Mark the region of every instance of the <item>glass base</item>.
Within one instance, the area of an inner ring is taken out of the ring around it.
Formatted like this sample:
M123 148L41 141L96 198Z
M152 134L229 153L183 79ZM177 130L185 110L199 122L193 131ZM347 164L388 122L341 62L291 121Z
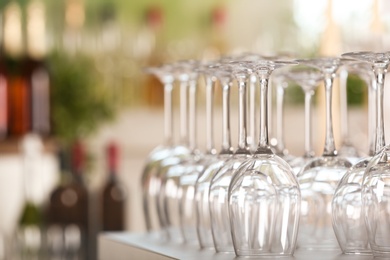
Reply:
M218 247L216 248L215 248L217 253L233 253L235 252L233 248L231 247Z
M375 259L380 258L389 259L390 257L390 248L387 248L386 251L372 250L372 254L374 255Z
M287 253L288 252L284 253L272 252L257 250L237 250L236 252L237 256L241 257L250 258L268 258L273 257L271 258L287 257L291 257L293 254L293 252Z
M371 250L355 249L348 249L344 251L343 250L343 254L350 255L372 255L372 254Z

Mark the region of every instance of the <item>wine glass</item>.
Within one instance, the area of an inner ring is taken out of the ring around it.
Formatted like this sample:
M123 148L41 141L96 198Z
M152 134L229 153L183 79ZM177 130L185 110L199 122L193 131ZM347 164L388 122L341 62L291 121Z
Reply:
M278 156L274 154L269 145L267 129L268 125L267 118L267 93L269 77L273 70L284 66L297 64L295 62L281 61L258 61L253 68L259 77L261 90L260 103L260 138L258 148L253 156L241 165L237 170L230 183L228 194L229 212L234 249L237 256L281 256L292 255L295 249L300 207L300 192L298 182L290 166Z
M361 194L363 211L367 230L368 238L372 253L376 257L390 257L390 236L388 231L390 227L390 202L389 204L390 191L389 187L390 183L390 164L388 159L389 151L389 146L385 146L383 111L383 97L385 77L390 61L390 53L359 52L345 53L344 56L368 63L371 65L375 76L377 96L377 105L376 145L377 153L368 163L363 177Z
M247 81L250 76L251 71L247 65L240 62L241 64L232 65L232 74L235 78L237 80L239 92L239 134L238 147L231 158L224 163L224 164L212 178L210 182L209 193L210 216L211 220L211 228L216 252L233 252L233 246L231 237L231 233L227 198L230 181L236 169L251 155L249 147L247 143L246 118L246 112L247 106L246 101L247 95L246 88Z
M182 162L187 161L194 156L194 151L190 149L188 130L189 127L188 122L188 85L190 80L195 80L196 75L192 74L193 69L190 65L191 61L180 61L175 63L175 68L174 72L175 78L180 84L180 140L181 146L186 148L189 152L184 156L171 156L161 161L158 173L159 180L161 180L160 185L160 191L156 205L160 222L165 232L166 237L175 242L183 242L183 236L180 227L180 215L177 195L178 191L178 184L180 176L178 175L174 175L175 171L170 169L181 166ZM168 212L167 209L167 203L172 200L173 202L171 206L175 208ZM167 181L169 177L174 178L174 180ZM170 170L172 171L169 174L173 176L168 176ZM179 173L183 171L175 170Z
M216 160L215 149L212 141L213 137L212 132L212 109L213 105L212 96L213 96L212 87L208 86L206 93L207 116L208 120L207 139L208 139L207 146L208 148L206 154L198 153L196 146L196 94L197 86L195 81L190 84L190 105L189 103L190 111L190 146L196 155L185 163L184 168L184 172L180 175L179 184L179 194L180 198L179 204L181 228L184 236L185 242L190 243L198 241L201 248L204 248L203 240L197 239L199 238L197 221L196 194L195 192L197 180L206 168ZM208 69L206 65L198 69L199 72L203 72Z
M173 156L184 156L189 154L189 150L184 145L173 145L173 124L172 115L173 111L172 106L172 95L175 77L174 78L175 69L174 65L166 64L159 67L148 68L145 72L153 74L163 83L164 87L164 135L165 139L164 144L157 147L149 154L144 167L141 180L143 195L143 208L147 231L153 231L158 230L161 226L161 221L159 218L159 214L157 211L157 197L160 192L160 180L158 174L162 161ZM186 115L182 119L187 117Z
M341 146L338 150L338 154L349 159L352 163L356 163L360 158L359 152L355 146L352 143L349 137L349 130L348 125L349 125L348 121L347 88L347 81L349 72L348 71L348 65L343 65L345 66L341 66L339 73L340 98L340 117L341 133L341 137L342 141Z
M295 174L298 174L302 167L311 160L312 160L315 154L312 148L312 129L311 131L312 123L312 98L315 92L315 90L323 79L322 74L318 71L312 69L302 68L297 69L286 72L286 78L298 84L302 89L304 93L305 105L305 120L304 133L305 137L304 142L305 150L303 156L297 157L291 161L289 163L293 170Z
M324 150L322 156L313 159L306 164L297 175L300 184L302 195L301 213L300 230L298 238L298 247L310 250L331 250L338 249L337 241L332 228L331 206L331 202L338 183L351 165L347 159L337 156L337 152L334 141L332 115L332 93L333 81L340 65L345 61L339 58L326 57L328 58L321 58L298 60L300 64L319 69L322 73L324 77L326 104L326 130Z
M370 149L369 150L369 157L363 159L351 167L343 177L338 185L332 200L332 218L334 231L340 247L344 254L371 254L368 239L362 207L362 202L361 191L364 173L375 151ZM356 64L350 68L351 72L356 71L365 78L373 78L370 66L366 64ZM368 86L369 96L375 90L371 83L371 80L365 80L370 85ZM368 137L371 139L369 147L375 142L376 136L375 131L372 131L372 135ZM369 98L369 109L377 103L371 98ZM372 123L373 121L370 117L374 115L369 113L369 129L373 128ZM383 94L379 103L383 104ZM380 90L383 93L383 90Z
M273 82L276 86L276 138L277 142L274 148L275 150L275 154L279 156L288 162L288 163L292 161L295 157L290 154L288 150L285 146L284 133L284 98L285 90L288 86L288 83L286 79L286 71L276 71L273 75Z
M209 187L212 178L215 174L231 156L233 153L233 148L231 144L230 125L230 90L232 81L232 77L230 69L227 66L211 65L205 73L207 81L206 86L208 92L213 92L214 87L211 81L214 77L216 79L218 78L222 85L222 107L223 113L222 122L223 128L222 135L222 147L214 162L204 169L204 171L200 174L195 186L195 201L197 225L197 231L199 243L201 248L214 248L213 240L211 230L209 199Z

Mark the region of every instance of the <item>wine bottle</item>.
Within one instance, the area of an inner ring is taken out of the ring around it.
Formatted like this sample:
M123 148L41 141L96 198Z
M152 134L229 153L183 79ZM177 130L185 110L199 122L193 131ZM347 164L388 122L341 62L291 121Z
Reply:
M21 137L30 130L31 117L30 119L30 91L25 71L25 61L24 36L22 26L23 23L22 10L17 1L11 1L6 7L4 11L4 26L3 35L4 37L3 46L5 58L5 65L7 69L8 97L8 117L9 135Z
M85 160L84 148L80 142L76 142L72 147L70 157L71 167L68 167L67 156L59 154L62 176L62 183L51 193L48 212L48 223L47 238L49 246L49 250L51 254L57 257L59 256L66 259L88 259L88 212L89 206L88 191L84 183L82 173L83 175Z
M6 73L3 56L3 53L0 53L0 139L4 139L6 137L8 129L7 116L8 105L7 98L8 85L7 82Z
M101 195L101 209L102 229L105 231L120 231L125 229L125 213L126 195L126 191L124 187L120 183L117 178L118 168L118 148L115 143L111 143L107 146L106 153L106 160L108 168L108 174L107 179L103 187Z
M46 65L46 49L45 14L45 8L44 3L40 0L29 1L27 7L26 32L27 42L27 61L26 70L30 92L31 92L30 100L31 108L31 130L35 133L45 136L49 134L50 130L50 78L49 71Z

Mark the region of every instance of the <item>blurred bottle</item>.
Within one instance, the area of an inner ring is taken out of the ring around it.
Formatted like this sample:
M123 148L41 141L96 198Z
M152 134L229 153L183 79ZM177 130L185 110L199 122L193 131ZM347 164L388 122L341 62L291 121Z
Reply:
M57 188L51 193L50 199L47 211L47 241L49 253L51 258L70 259L88 259L88 211L89 205L88 196L88 192L82 176L84 169L85 159L84 148L80 142L76 142L72 148L70 159L68 154L63 151L59 152L59 159L61 171L61 182ZM69 167L69 161L71 161L71 167Z
M162 9L158 6L150 6L145 13L143 26L142 26L135 45L135 55L145 67L150 66L156 66L161 65L164 61L164 55L166 52L162 37L164 20L164 14ZM145 98L147 105L156 106L163 106L163 88L161 87L161 83L157 78L152 75L147 74L144 88L145 94Z
M202 55L204 59L209 60L219 59L222 55L226 55L228 51L228 46L227 41L225 37L226 23L226 15L227 17L226 8L223 6L218 5L212 9L209 20L207 23L207 30L204 31L208 33L207 37L208 41Z
M31 0L27 6L26 28L27 44L27 54L26 75L31 93L31 109L31 130L35 133L45 136L49 134L50 130L50 77L46 62L46 33L45 4L40 0Z
M125 213L126 195L126 191L124 187L120 183L117 177L118 169L118 158L119 154L118 146L114 143L110 143L107 148L106 153L106 161L108 168L108 174L107 179L102 189L101 194L101 210L102 230L107 231L120 231L125 229Z
M17 1L10 1L8 5L4 8L3 50L6 69L6 74L8 86L8 133L12 136L22 136L28 132L31 124L30 111L30 90L25 71L25 40L22 20L23 22L22 10Z
M8 93L7 95L8 90L6 74L4 62L2 53L0 53L0 139L4 139L6 137L8 129L8 121L7 123L8 114L7 116L8 110L8 103L7 98L8 100Z
M24 180L25 202L19 221L17 233L17 250L22 259L41 259L44 253L43 249L44 243L44 239L42 230L43 226L43 220L42 211L39 205L39 193L42 188L41 184L42 158L42 153L43 147L41 139L35 135L30 134L23 137L21 145L23 174Z
M4 32L3 28L4 20L4 10L0 8L0 139L4 139L6 136L8 128L7 117L7 86L6 69L5 65L4 48L3 49L4 43L3 44L4 38Z

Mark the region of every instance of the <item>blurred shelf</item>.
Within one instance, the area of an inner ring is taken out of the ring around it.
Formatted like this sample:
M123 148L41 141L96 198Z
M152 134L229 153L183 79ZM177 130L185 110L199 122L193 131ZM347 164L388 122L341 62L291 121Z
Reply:
M1 140L0 141L0 155L12 154L16 154L20 153L20 144L22 137L18 138L19 137L11 137L13 138L8 138ZM47 138L43 138L44 152L48 153L52 153L56 151L57 144L56 143L56 139L53 137L45 137Z
M150 259L163 260L167 259L204 260L228 260L239 259L233 254L218 254L213 250L200 250L194 245L174 244L158 240L155 234L117 232L119 233L103 233L99 235L98 242L98 259L104 260L107 259ZM373 259L373 256L342 255L340 250L334 251L320 251L322 252L297 250L293 257L284 257L279 259L309 260L313 259L326 260L330 259L333 260L351 260L355 259L364 260Z

